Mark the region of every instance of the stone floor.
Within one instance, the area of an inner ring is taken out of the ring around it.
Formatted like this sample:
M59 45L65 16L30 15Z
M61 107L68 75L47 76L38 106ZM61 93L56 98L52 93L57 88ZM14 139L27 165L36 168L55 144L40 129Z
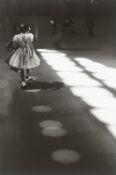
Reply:
M116 59L113 38L107 37L96 37L92 39L85 37L65 37L62 43L62 50L58 50L51 47L45 47L38 50L40 55L41 63L40 67L36 68L32 73L38 78L33 82L28 82L27 89L21 89L19 74L10 70L8 66L4 61L7 54L5 50L1 50L4 48L4 41L1 45L0 74L0 175L6 174L11 175L28 174L49 175L115 175L116 173L116 90Z

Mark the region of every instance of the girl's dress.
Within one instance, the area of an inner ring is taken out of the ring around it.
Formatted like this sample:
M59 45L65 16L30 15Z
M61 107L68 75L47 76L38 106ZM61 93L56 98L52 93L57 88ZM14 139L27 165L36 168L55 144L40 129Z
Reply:
M22 34L15 35L13 38L14 45L15 43L19 46L18 47L13 53L10 57L8 63L11 67L19 69L31 69L36 67L40 65L40 60L35 51L33 47L33 43L32 45L33 39L34 37L32 33L20 33Z

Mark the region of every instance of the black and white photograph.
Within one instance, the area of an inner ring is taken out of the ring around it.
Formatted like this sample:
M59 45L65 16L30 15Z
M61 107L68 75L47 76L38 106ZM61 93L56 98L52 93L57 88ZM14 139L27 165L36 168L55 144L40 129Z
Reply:
M116 0L0 0L0 175L116 175Z

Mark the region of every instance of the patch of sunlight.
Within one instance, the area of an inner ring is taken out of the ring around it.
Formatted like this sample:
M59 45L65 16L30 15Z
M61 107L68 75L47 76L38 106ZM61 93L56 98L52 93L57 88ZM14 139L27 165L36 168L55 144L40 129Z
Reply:
M100 72L105 72L106 68L105 68L94 66L90 67L86 67L85 69L89 72L93 73Z
M92 96L90 97L94 98L99 97L101 98L102 97L113 97L112 93L111 93L105 89L101 87L71 87L70 89L73 94L73 95L78 96L83 98L88 97Z
M116 68L107 67L110 74L110 72L111 72L115 74L116 74Z
M103 64L99 63L97 63L86 58L75 58L75 60L79 62L83 67L85 67L86 70L90 72L93 72L93 75L97 78L104 80L116 80L116 69L104 66Z
M102 88L102 83L101 83L94 79L94 77L99 79L103 81L107 86L111 87L116 88L116 71L114 68L108 67L100 63L93 61L90 59L81 57L75 58L75 60L82 68L78 66L67 57L66 58L66 54L56 52L43 52L42 54L44 59L47 63L47 64L51 66L53 70L55 70L58 76L62 79L64 83L70 86L74 86L75 87L70 87L71 92L76 96L81 97L83 101L91 107L90 113L96 117L100 121L106 124L106 126L112 135L116 136L116 127L112 127L113 124L116 124L116 118L115 120L116 112L116 98L114 98L112 94L107 90ZM65 150L60 150L56 151L52 154L52 158L58 162L67 164L69 163L73 163L79 160L81 156L77 153L70 150L64 149ZM56 123L56 125L47 125L48 127L43 128L42 132L44 133L42 134L50 133L51 135L57 133L64 132L61 127L59 128ZM86 74L85 75L85 71L92 73L93 78L92 78Z
M83 57L78 57L76 58L75 59L75 60L81 63L85 63L89 64L90 61L91 63L91 60L87 58Z
M101 79L102 80L112 80L116 81L116 73L114 74L113 72L109 72L108 70L106 71L101 72L99 73L100 72L92 74L97 78Z
M64 65L56 65L54 68L54 70L62 72L67 72L72 73L70 72L75 72L80 73L78 72L83 72L83 70L82 69L75 66L68 66L64 67Z
M92 107L98 108L102 108L115 109L116 107L116 99L112 97L104 97L106 96L102 97L104 96L99 97L95 97L89 96L91 97L84 97L83 100L84 101Z
M116 81L110 80L104 80L104 83L111 88L116 89Z
M57 50L45 49L37 49L38 52L47 53L58 53L58 51Z
M53 69L57 71L73 71L73 72L75 71L80 72L78 71L83 71L82 69L78 67L78 69L75 64L75 63L69 60L66 56L66 54L62 53L42 53L42 55L48 64L48 65L52 66Z
M55 151L52 153L52 159L56 161L57 162L65 164L70 164L75 163L79 161L81 157L79 153L73 150L67 149L63 149Z
M75 58L75 60L83 66L87 71L92 72L102 72L106 70L106 66L99 63L94 62L86 58Z
M50 59L48 58L55 59L60 59L66 56L66 54L64 53L51 53L53 54L49 53L41 53L41 55L46 59Z
M82 69L81 68L77 68L75 64L74 63L70 61L65 58L62 57L56 58L56 54L55 57L52 57L51 54L49 58L48 56L49 55L45 56L45 59L48 65L50 65L54 70L59 71L69 71L67 70L72 71L82 71Z
M96 65L94 66L107 67L103 65L102 64L91 60L87 58L84 58L79 57L75 58L76 61L80 63L84 66L90 66L90 68L93 64L93 66Z
M68 64L64 63L66 64L61 63L63 64L56 64L56 63L53 65L54 64L50 65L54 67L52 68L57 71L67 71L78 72L83 70L78 68L77 69L74 65Z
M111 125L107 126L107 128L114 137L116 138L116 125Z
M32 109L32 111L37 112L44 112L42 113L47 112L53 111L52 110L52 108L48 106L42 105L36 105L38 106L33 106Z
M69 67L70 64L70 66L74 66L76 65L72 62L66 59L66 57L60 57L58 54L59 58L58 59L56 54L54 57L50 55L50 57L47 55L45 58L46 62L50 65L57 65L55 64L61 65L61 64L65 66L67 65L65 65L66 63Z
M47 127L43 129L41 130L43 131L41 131L43 135L51 137L60 137L66 135L66 133L67 133L65 129L56 127L55 126L53 127L52 125L51 127Z
M92 79L87 75L83 73L81 73L73 72L75 73L71 72L57 72L57 74L61 77L65 84L66 83L67 85L74 86L100 86L100 83L95 80Z
M90 111L92 115L93 115L98 119L100 119L98 120L108 125L116 124L116 109L111 110L106 108L105 109L95 108L96 109L91 109Z
M58 128L62 127L62 123L58 121L50 120L45 120L47 121L43 121L40 123L39 124L40 127L43 128L53 127Z

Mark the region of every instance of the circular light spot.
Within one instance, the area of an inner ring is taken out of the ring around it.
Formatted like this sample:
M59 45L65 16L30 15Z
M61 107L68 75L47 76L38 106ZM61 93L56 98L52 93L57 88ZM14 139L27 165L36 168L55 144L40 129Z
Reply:
M62 149L62 150L55 151L52 155L52 158L56 161L60 163L69 164L74 163L80 160L80 154L75 151L66 149Z
M40 92L42 90L38 89L28 89L24 91L32 93Z
M32 111L37 112L48 112L52 111L52 108L48 106L40 105L38 106L34 106L32 107Z
M61 123L58 121L51 120L47 120L45 121L44 121L39 124L41 128L56 127L54 128L58 127L56 128L62 127L62 123Z
M31 89L29 90L24 90L27 92L34 93L42 91L39 89Z
M49 127L44 129L43 128L42 133L43 135L51 137L57 137L64 136L66 134L66 130L62 128L54 127Z

